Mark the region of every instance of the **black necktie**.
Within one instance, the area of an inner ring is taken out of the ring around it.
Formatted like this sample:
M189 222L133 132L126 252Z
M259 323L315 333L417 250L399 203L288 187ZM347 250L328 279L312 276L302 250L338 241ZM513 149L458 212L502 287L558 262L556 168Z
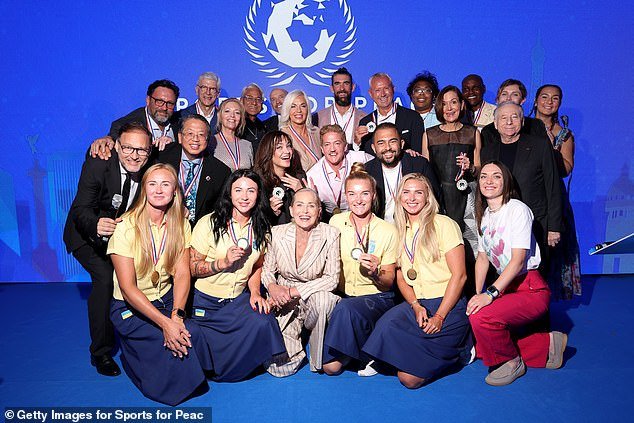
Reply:
M116 218L118 217L126 211L130 194L131 186L131 176L129 172L126 172L126 175L122 191L122 201L121 205L118 210Z

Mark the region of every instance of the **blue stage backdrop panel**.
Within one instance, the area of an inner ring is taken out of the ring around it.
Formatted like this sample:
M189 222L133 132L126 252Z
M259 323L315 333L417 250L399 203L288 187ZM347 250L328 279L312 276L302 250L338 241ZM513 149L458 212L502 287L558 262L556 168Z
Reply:
M146 86L155 79L172 78L181 88L180 108L195 101L194 84L202 71L215 71L222 79L222 97L239 96L242 87L253 80L268 93L273 86L304 89L312 99L315 110L332 103L327 76L341 64L349 68L356 79L356 103L368 112L374 106L368 95L368 76L377 71L388 72L393 78L400 103L410 106L404 87L416 73L427 69L436 74L441 85L456 84L468 73L481 73L487 86L486 100L492 102L499 83L510 76L524 81L530 92L524 110L530 111L535 90L542 83L560 83L565 93L561 112L568 115L577 141L576 162L571 193L580 235L583 273L617 273L634 271L633 255L588 257L585 252L598 241L618 238L634 230L634 205L631 102L634 87L631 24L634 14L627 2L534 1L530 3L489 1L452 3L426 1L297 0L239 0L233 1L148 2L0 2L0 19L3 89L0 106L5 125L2 135L4 151L0 159L1 198L0 207L0 281L35 281L88 280L87 276L65 251L61 236L66 213L73 197L83 157L90 142L108 131L110 122L144 103ZM271 113L267 101L265 117Z

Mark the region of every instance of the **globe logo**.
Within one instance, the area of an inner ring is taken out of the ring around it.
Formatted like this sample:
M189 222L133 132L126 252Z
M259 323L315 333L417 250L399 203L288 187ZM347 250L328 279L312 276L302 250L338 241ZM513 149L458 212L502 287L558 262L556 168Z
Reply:
M272 80L270 86L281 86L289 84L300 74L310 83L322 86L328 86L330 75L338 68L348 63L353 52L356 41L356 27L354 18L346 0L284 0L280 1L254 0L247 15L244 27L246 50L252 61L267 78Z

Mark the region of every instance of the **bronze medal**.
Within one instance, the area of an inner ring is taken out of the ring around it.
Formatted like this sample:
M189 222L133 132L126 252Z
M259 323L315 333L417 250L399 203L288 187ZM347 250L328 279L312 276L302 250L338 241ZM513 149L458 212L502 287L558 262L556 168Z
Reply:
M407 277L411 280L413 281L414 280L417 278L417 272L414 268L410 268L406 273Z
M159 272L155 270L155 271L152 272L151 277L151 281L154 286L157 286L160 277Z
M335 215L341 213L341 209L339 207L335 207L333 210L332 214Z

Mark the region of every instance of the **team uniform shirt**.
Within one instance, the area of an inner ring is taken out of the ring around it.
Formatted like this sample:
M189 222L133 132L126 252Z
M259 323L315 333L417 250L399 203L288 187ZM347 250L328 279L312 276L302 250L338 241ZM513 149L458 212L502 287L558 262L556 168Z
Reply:
M340 242L342 269L339 286L339 290L350 296L357 296L375 294L381 292L376 286L373 279L362 274L360 263L351 257L351 252L355 247L360 247L351 218L351 212L347 211L333 216L329 223L340 230L341 234ZM396 229L393 225L373 215L369 225L369 234L367 240L367 252L379 258L379 265L384 266L396 263L396 252L398 236Z
M195 288L205 294L219 298L235 298L243 292L253 272L253 267L264 252L255 248L255 242L252 242L248 257L240 267L235 266L224 271L211 276L196 279ZM191 246L200 253L206 256L205 261L211 262L225 258L229 248L236 245L230 233L231 228L227 227L227 232L222 234L217 243L214 238L211 213L200 219L195 226L192 233ZM237 239L244 238L249 239L250 219L243 227L232 218L232 224Z
M426 251L415 247L414 261L413 266L403 245L400 260L400 265L405 282L413 288L417 299L430 299L443 297L447 288L451 273L446 261L445 254L457 246L463 244L463 238L458 224L449 217L437 214L433 222L436 233L440 256L439 260L431 263L431 255ZM408 225L406 233L407 248L412 251L413 239L420 225L416 221L411 227ZM412 282L407 275L407 271L412 268L416 270L417 276ZM417 238L422 237L422 231Z
M362 151L354 151L350 150L346 155L338 176L324 157L320 158L307 172L307 178L316 186L320 199L324 204L328 213L332 213L336 206L343 210L348 210L348 205L345 196L343 184L346 178L350 173L352 165L356 162L365 163L375 158L369 154ZM337 198L339 198L339 205L337 205Z
M142 256L146 254L152 255L151 251L144 251L139 245L135 245L135 240L136 236L135 231L136 223L132 215L128 214L123 216L123 220L116 225L116 228L108 243L107 254L115 254L124 257L132 258L136 263L140 262ZM136 284L139 290L146 296L149 301L154 301L159 299L169 292L173 284L172 276L167 271L164 266L164 254L160 254L157 264L145 275L140 274L136 270ZM160 226L150 222L150 228L156 244L155 248L159 253L161 242L167 227L165 218ZM191 226L186 218L183 222L184 242L184 248L189 248L191 236ZM124 300L119 284L116 271L113 276L114 288L113 297L118 300ZM151 274L155 269L159 274L159 280L155 287L151 280ZM169 244L169 233L166 240Z
M541 260L540 251L532 232L533 214L529 207L517 199L512 199L493 214L487 207L482 218L481 227L482 234L478 238L478 251L485 253L500 275L510 261L512 248L527 250L526 259L523 267L519 274L523 274L530 270L537 269Z

